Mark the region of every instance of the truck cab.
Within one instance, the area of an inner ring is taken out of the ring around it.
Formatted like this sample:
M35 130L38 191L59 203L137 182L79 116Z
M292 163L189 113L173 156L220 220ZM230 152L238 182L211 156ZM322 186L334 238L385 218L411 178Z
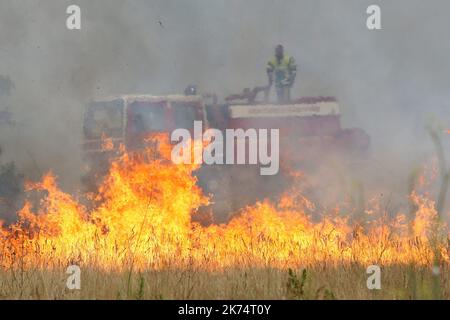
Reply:
M201 96L184 96L180 95L162 96L136 95L131 96L114 97L95 101L88 106L84 116L84 136L83 149L86 155L105 151L102 147L103 140L107 138L113 140L115 150L119 144L123 144L127 150L135 150L143 147L145 138L154 133L169 133L178 128L193 130L193 123L197 120L206 121L203 102Z
M193 130L194 121L201 120L206 124L205 108L201 96L170 95L166 96L138 95L124 95L95 100L89 104L84 114L83 129L83 158L86 164L85 173L82 179L83 184L90 189L98 184L100 177L106 174L109 168L108 162L119 150L119 146L124 146L127 151L135 151L149 146L146 138L153 134L164 133L170 134L175 128L183 128ZM105 139L111 143L105 149Z

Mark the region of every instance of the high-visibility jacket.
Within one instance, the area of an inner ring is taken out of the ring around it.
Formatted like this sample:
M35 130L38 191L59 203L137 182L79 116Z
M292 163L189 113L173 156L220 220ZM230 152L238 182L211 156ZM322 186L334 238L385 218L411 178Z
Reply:
M268 62L267 67L267 72L270 78L274 76L274 81L276 86L284 86L288 85L291 86L295 80L297 68L294 58L287 55L284 55L282 59L279 60L275 57Z

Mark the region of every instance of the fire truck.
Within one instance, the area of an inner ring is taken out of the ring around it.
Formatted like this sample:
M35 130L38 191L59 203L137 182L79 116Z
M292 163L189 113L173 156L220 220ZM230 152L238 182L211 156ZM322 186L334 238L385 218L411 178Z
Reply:
M248 88L243 95L228 96L223 103L218 103L215 95L171 95L163 96L141 95L127 95L105 98L93 102L87 107L84 117L84 125L83 156L86 162L86 172L83 177L83 184L92 189L99 181L99 177L106 174L109 167L107 163L116 153L120 145L125 146L126 150L137 150L146 147L146 136L156 133L170 133L179 128L193 130L194 121L202 121L204 130L212 128L224 131L228 129L279 129L280 170L278 174L271 176L260 175L259 165L226 164L222 165L203 165L196 173L200 185L205 193L212 195L212 204L208 209L212 210L217 221L225 221L229 213L262 199L276 197L290 185L292 171L299 170L309 172L318 169L325 158L337 157L348 160L359 159L365 155L369 147L370 141L369 137L362 129L356 128L347 129L341 127L339 105L335 97L305 97L282 104L272 104L265 99L258 101L255 94L248 96ZM102 146L105 136L112 141L113 146L106 151Z

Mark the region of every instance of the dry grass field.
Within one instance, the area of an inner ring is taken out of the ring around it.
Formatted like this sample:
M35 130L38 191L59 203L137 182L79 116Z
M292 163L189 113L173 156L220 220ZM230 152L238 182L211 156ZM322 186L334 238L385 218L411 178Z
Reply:
M450 299L450 274L448 266L441 270L441 274L436 279L429 268L411 268L407 266L391 266L382 268L382 285L380 290L368 290L366 286L367 277L365 267L356 265L340 266L335 268L324 265L305 269L289 271L271 268L251 269L228 269L221 272L207 272L195 270L174 270L135 272L131 274L125 272L117 273L103 272L93 269L82 269L80 290L70 290L66 288L67 275L64 270L45 271L41 270L31 270L24 272L10 270L0 272L0 299L7 299L425 299ZM437 279L440 288L435 292L434 283Z
M60 190L53 175L47 174L40 183L28 184L28 191L42 194L42 200L37 205L28 202L18 214L19 218L15 224L0 228L0 299L450 299L450 237L437 203L424 194L412 190L409 197L410 211L389 217L378 203L363 212L368 216L363 222L351 219L351 213L342 207L323 212L320 219L313 219L312 214L318 210L299 190L292 189L276 202L265 200L245 209L225 224L202 225L191 220L192 212L207 201L192 175L195 166L177 166L162 160L145 161L149 157L125 157L112 164L111 170L95 198L99 205L90 210L76 199ZM381 290L368 290L366 268L371 265L381 266ZM80 290L69 290L66 285L69 275L65 271L70 264L81 267Z

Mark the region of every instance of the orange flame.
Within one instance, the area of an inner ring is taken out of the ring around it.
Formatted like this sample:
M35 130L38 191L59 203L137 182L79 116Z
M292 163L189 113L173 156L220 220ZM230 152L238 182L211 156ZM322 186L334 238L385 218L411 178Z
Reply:
M109 173L99 189L96 199L100 204L95 208L90 210L57 187L55 175L49 173L38 183L28 184L26 188L45 194L36 210L29 200L20 212L18 222L8 227L0 226L0 268L60 268L72 263L109 270L140 270L172 268L195 268L207 270L219 270L229 267L268 267L284 268L325 263L331 265L351 263L372 264L400 264L415 263L429 266L433 260L433 247L429 238L437 214L433 202L415 193L411 194L411 200L417 208L415 217L410 225L404 214L390 220L383 218L371 220L365 227L353 227L349 219L338 214L324 215L321 221L316 222L306 213L314 208L314 204L298 192L290 192L276 203L264 200L242 211L227 224L205 226L192 222L191 217L199 207L208 203L208 198L203 195L192 174L198 165L176 165L164 158L155 159L153 150L149 149L140 154L124 154L112 164ZM449 262L449 255L444 247L439 247L443 261ZM160 148L167 157L167 143L160 143Z
M102 143L101 147L103 151L110 151L114 149L114 144L112 138L107 138L105 134L102 134L101 139Z

